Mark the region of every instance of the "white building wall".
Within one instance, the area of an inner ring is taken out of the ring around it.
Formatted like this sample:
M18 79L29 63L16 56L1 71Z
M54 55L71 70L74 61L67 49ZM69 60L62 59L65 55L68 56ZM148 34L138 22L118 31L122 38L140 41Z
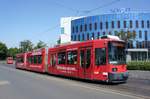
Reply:
M80 17L62 17L60 21L61 33L59 39L61 44L62 43L66 43L71 41L71 21L75 19L82 18Z

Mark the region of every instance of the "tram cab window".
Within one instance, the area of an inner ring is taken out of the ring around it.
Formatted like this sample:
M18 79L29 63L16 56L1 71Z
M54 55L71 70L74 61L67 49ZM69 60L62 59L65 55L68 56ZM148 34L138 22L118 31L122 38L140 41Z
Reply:
M95 51L95 65L99 66L100 65L105 65L106 63L106 49L104 48L96 48Z
M58 53L58 64L65 64L66 62L65 63L66 59L66 52L62 52Z
M67 56L67 64L69 64L73 65L77 64L77 51L69 51L67 54L68 58Z

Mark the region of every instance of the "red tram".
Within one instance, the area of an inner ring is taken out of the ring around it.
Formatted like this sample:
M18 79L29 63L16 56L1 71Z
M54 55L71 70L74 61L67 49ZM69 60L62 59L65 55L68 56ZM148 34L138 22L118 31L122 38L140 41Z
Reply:
M128 73L126 67L125 43L122 41L117 39L113 39L103 38L104 39L93 40L82 42L68 44L55 46L54 48L49 48L48 53L48 60L47 58L46 49L41 49L43 50L37 51L27 52L26 63L26 67L32 71L45 72L52 74L78 78L85 79L101 81L112 82L124 82L126 81L128 77Z
M14 57L7 57L6 61L8 65L9 64L13 64L14 63L13 58Z
M28 70L30 70L40 72L45 72L46 68L45 69L46 63L46 55L47 57L46 53L46 49L45 48L41 48L41 49L34 50L29 52L27 52L27 55L26 60L27 58L26 66Z
M16 68L22 69L26 69L26 53L19 53L21 54L17 54L16 57Z

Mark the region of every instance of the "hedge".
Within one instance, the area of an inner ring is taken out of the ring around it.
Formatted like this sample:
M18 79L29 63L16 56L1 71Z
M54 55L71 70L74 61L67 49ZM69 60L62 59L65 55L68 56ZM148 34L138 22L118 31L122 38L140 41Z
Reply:
M150 61L130 61L132 62L128 62L127 65L127 69L130 70L149 70L150 72Z

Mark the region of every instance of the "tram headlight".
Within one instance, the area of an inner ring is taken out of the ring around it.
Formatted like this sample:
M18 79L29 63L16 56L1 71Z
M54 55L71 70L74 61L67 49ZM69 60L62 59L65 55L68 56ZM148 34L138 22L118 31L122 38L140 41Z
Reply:
M119 70L116 68L112 68L112 72L117 72Z

